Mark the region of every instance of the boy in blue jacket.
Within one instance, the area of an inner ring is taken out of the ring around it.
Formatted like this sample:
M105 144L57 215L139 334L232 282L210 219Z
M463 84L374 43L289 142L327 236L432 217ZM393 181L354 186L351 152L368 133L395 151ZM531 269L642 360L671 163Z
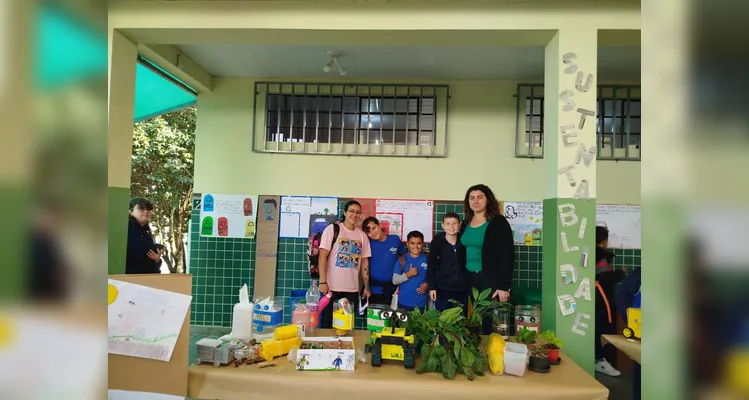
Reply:
M392 281L394 285L399 285L398 298L398 307L407 311L411 311L418 307L422 311L426 308L428 287L427 278L427 272L428 262L427 255L422 252L424 236L420 231L412 231L407 236L407 243L408 253L400 257L393 266L393 270Z

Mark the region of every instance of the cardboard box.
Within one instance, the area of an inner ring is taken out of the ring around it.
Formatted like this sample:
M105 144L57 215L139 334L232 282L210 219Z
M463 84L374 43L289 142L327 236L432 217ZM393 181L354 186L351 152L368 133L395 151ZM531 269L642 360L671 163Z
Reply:
M325 371L353 371L355 367L355 357L354 342L352 337L308 337L302 339L300 348L297 352L297 358L296 369L302 371L302 370ZM310 349L304 348L310 344L318 344L322 345L323 349ZM338 349L340 340L342 349Z

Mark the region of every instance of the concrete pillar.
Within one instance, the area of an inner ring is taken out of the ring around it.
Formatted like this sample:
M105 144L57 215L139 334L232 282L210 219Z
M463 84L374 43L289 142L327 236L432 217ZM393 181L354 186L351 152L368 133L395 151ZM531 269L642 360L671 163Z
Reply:
M108 238L108 274L124 274L127 242L127 213L130 194L132 145L134 113L137 50L137 46L117 31L110 30L109 34L108 127L108 193L109 215Z
M546 46L545 55L544 106L544 192L543 212L544 216L542 277L543 307L542 321L544 330L552 328L565 343L564 352L589 373L594 374L594 340L595 262L596 188L596 116L597 30L569 28L560 30ZM587 252L587 264L582 261Z

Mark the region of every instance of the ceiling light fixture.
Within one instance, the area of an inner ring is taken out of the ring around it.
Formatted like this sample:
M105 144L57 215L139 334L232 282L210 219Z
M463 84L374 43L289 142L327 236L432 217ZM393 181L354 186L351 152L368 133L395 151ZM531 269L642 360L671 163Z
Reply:
M331 71L331 66L335 65L338 71L341 76L345 76L347 72L339 63L338 58L339 54L332 51L327 52L329 58L328 63L324 66L323 70L327 73Z

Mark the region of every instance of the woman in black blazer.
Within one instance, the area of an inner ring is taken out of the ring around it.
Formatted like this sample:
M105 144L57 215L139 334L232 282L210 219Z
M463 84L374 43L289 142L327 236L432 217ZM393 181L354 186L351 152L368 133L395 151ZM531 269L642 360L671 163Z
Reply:
M506 219L500 212L499 203L490 188L486 185L480 184L471 187L467 190L464 201L464 210L465 218L461 226L459 240L457 244L458 262L468 270L471 287L476 288L480 292L488 288L492 289L491 299L496 298L503 302L508 302L514 272L515 250L511 227ZM483 334L489 334L491 330L491 316L483 320L482 328Z

